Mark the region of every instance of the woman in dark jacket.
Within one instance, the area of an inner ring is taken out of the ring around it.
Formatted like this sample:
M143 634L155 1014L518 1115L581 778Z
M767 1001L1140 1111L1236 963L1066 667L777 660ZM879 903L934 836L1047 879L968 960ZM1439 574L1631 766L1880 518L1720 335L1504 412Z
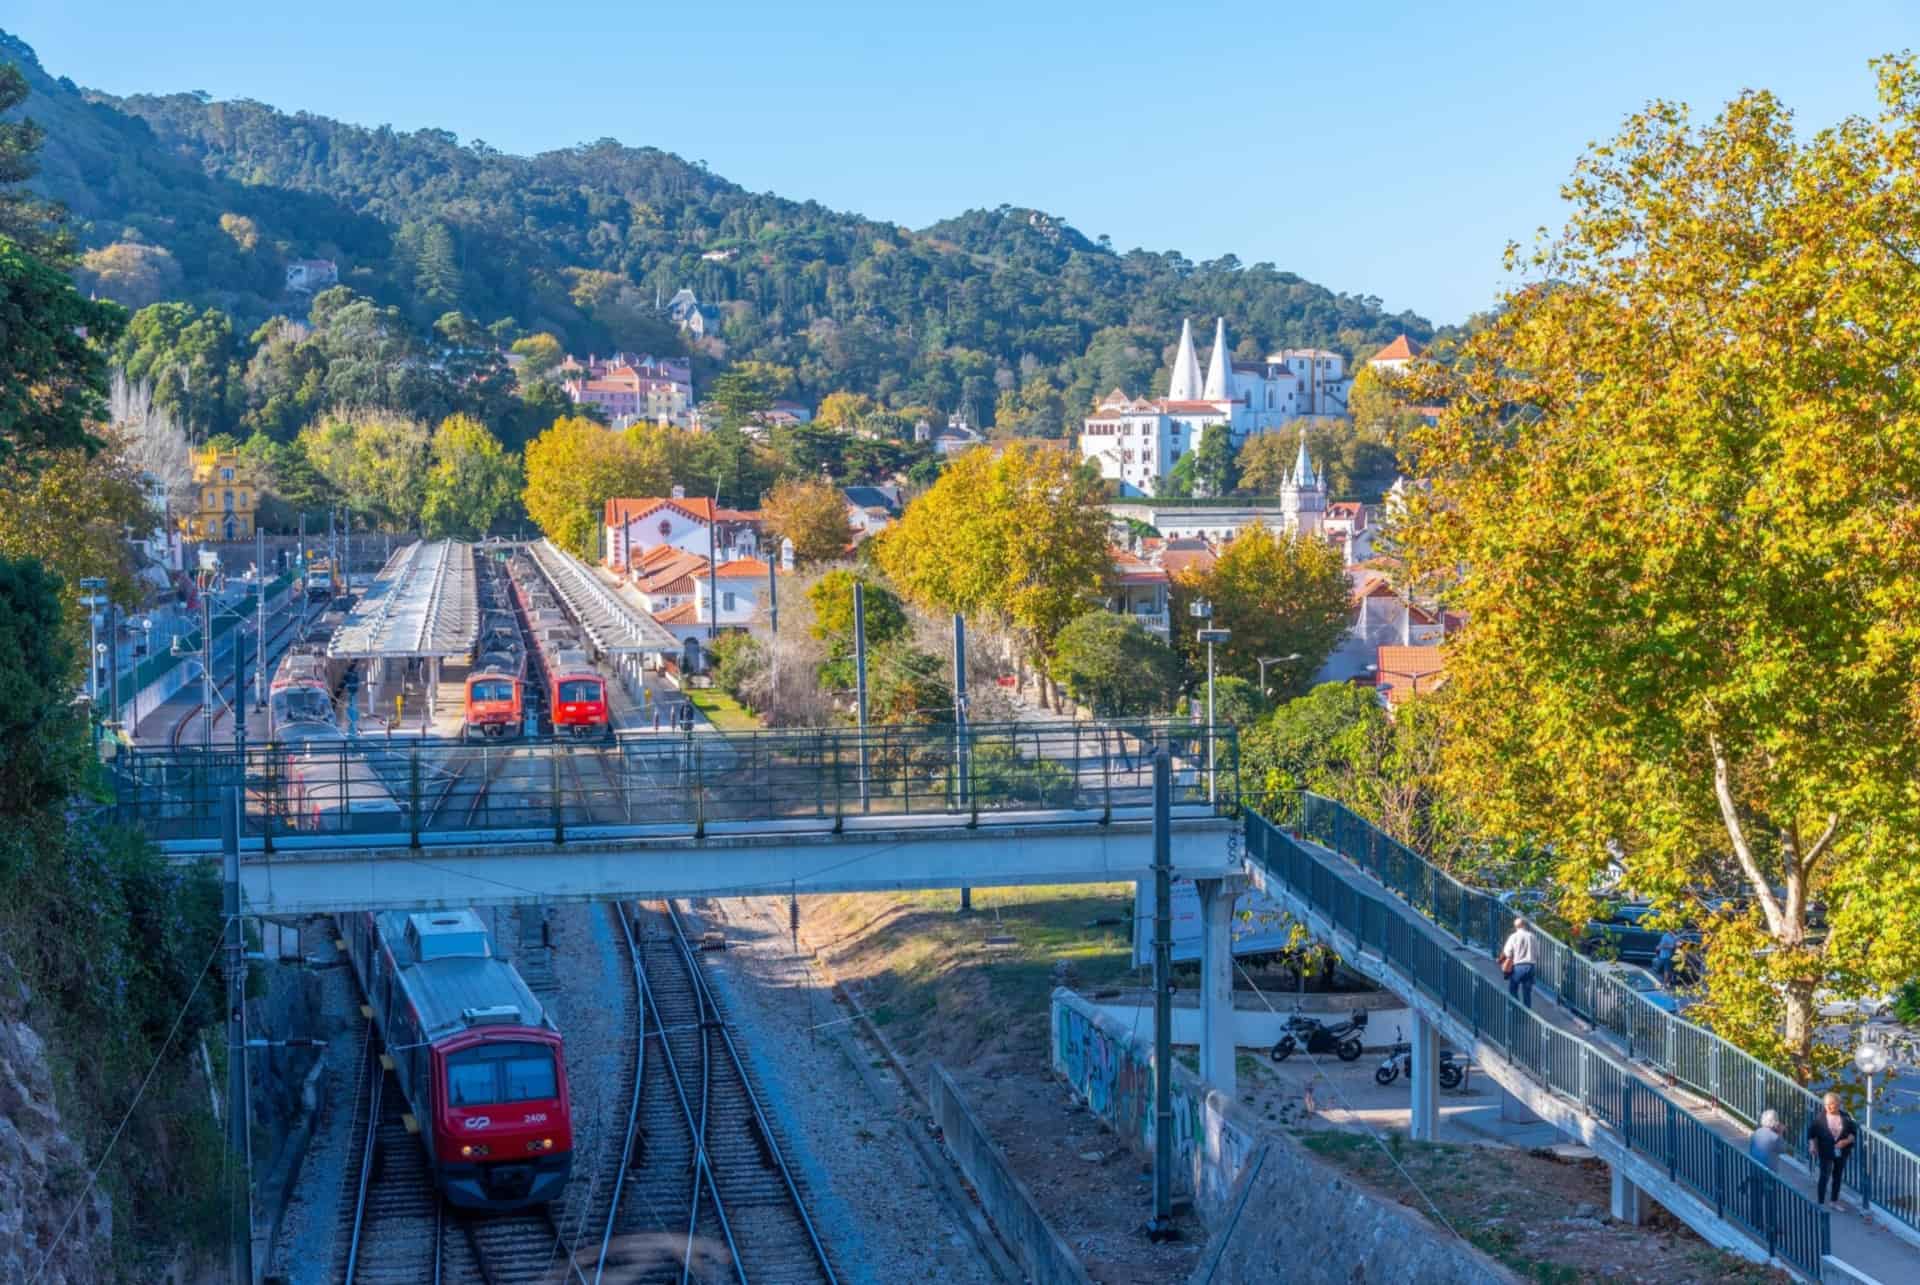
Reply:
M1818 1170L1817 1203L1823 1203L1830 1198L1837 1203L1840 1195L1842 1179L1847 1160L1855 1145L1857 1131L1854 1119L1842 1109L1838 1095L1829 1091L1824 1097L1822 1110L1815 1112L1809 1121L1806 1134L1810 1160Z

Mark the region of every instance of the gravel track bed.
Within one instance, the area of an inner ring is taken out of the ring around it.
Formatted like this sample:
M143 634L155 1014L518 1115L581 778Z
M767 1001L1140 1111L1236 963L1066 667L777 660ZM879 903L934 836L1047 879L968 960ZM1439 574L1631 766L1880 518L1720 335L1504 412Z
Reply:
M808 1209L844 1280L868 1282L931 1281L992 1283L997 1278L979 1259L970 1237L938 1196L917 1152L901 1131L924 1127L906 1101L877 1101L848 1060L846 1049L862 1047L815 1025L840 1022L848 1015L791 952L784 902L774 899L681 902L691 932L715 927L726 931L729 950L705 955L709 977L737 1031L764 1094L764 1107L779 1120L786 1137L785 1157L806 1182L811 1201Z

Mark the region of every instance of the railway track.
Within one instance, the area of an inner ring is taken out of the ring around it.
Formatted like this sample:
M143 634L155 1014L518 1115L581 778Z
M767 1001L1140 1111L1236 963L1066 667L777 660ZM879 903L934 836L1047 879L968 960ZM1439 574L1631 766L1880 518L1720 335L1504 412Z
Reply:
M629 1152L631 1164L621 1180L608 1218L595 1278L606 1272L620 1281L838 1281L830 1260L807 1212L805 1192L785 1160L753 1079L673 904L637 910L628 921L637 957L645 1037Z
M284 621L268 641L267 647L272 653L263 663L269 667L276 663L280 653L272 650L295 629L299 622L300 613L283 607L279 617ZM169 744L176 748L180 746L187 730L203 712L197 704L188 708L174 724L169 733ZM216 700L208 728L209 738L216 733L220 723L228 714L227 707Z

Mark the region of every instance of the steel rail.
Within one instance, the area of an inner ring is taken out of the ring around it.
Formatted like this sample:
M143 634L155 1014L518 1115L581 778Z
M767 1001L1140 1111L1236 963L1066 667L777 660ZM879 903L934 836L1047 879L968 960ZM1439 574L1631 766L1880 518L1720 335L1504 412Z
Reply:
M638 944L625 906L617 902L611 906L626 946L635 994L635 1044L633 1056L634 1082L630 1097L626 1122L610 1192L608 1210L596 1261L592 1285L601 1285L606 1263L619 1214L621 1200L633 1154L645 1074L645 1007L641 999L643 966Z
M770 1156L784 1183L794 1210L798 1216L816 1260L830 1283L837 1285L838 1280L789 1167L780 1149L731 1032L692 949L679 911L672 901L667 901L666 908L684 964L702 998L703 1008L713 1014L712 1030L717 1031L740 1080L742 1091ZM742 1266L741 1280L748 1279Z

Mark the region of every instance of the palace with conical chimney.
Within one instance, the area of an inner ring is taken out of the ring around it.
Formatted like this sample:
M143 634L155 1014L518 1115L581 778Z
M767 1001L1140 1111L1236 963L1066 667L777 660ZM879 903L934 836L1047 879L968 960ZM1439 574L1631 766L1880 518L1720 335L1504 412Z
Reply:
M1131 398L1119 388L1108 394L1084 422L1079 449L1126 495L1154 495L1177 459L1196 448L1206 425L1226 423L1236 451L1250 434L1272 431L1302 416L1345 416L1350 383L1342 354L1318 349L1285 349L1255 363L1232 360L1223 318L1217 319L1213 345L1203 381L1189 322L1184 320L1166 398ZM1288 488L1318 490L1316 515L1324 509L1325 492L1306 459L1303 440L1301 459Z

